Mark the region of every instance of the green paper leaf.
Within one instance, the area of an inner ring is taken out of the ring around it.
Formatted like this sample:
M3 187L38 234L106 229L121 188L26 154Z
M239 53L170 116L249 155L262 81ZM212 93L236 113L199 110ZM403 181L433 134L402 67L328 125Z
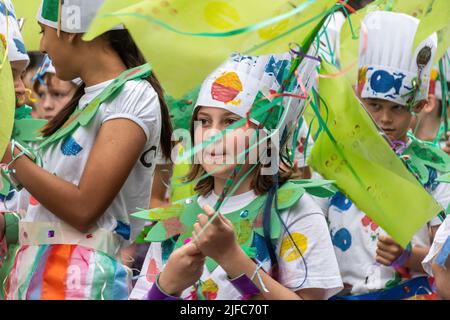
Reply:
M185 202L178 202L180 203L175 203L168 207L157 208L148 210L142 210L138 212L131 214L132 217L139 219L152 221L156 221L163 220L175 217L180 217L185 207Z
M303 195L305 191L306 190L302 187L289 181L288 180L278 191L278 208L281 210L291 207L299 201L299 200Z

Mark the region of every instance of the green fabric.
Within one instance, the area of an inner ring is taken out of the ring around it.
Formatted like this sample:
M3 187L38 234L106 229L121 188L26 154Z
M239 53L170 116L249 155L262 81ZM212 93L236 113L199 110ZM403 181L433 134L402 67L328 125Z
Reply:
M58 22L59 10L59 1L57 0L44 0L43 2L42 13L42 17L47 20L54 22Z

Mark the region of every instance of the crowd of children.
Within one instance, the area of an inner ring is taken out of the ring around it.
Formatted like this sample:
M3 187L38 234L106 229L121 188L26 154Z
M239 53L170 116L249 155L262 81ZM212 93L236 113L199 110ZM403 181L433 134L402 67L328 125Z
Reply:
M0 35L13 74L16 103L15 122L12 137L2 158L0 197L0 298L7 300L240 300L253 299L355 300L450 299L450 227L446 212L450 204L450 187L447 183L450 143L446 139L449 71L449 50L441 59L440 67L433 65L439 43L435 32L413 47L420 20L406 14L384 11L369 12L362 22L356 95L396 154L443 210L421 227L405 248L351 201L352 196L306 166L304 155L315 143L302 116L310 101L304 97L321 88L316 85L320 63L339 65L339 32L346 18L338 11L327 21L332 43L309 41L307 54L286 45L286 52L255 56L235 52L204 80L183 121L193 145L190 166L174 161L183 157L182 147L171 140L175 124L172 109L178 106L163 90L151 66L123 24L118 25L91 41L82 40L104 0L78 0L82 14L77 25L64 16L66 1L42 0L36 22L41 28L40 53L27 54L14 7L10 0L0 0ZM425 171L417 169L426 160Z

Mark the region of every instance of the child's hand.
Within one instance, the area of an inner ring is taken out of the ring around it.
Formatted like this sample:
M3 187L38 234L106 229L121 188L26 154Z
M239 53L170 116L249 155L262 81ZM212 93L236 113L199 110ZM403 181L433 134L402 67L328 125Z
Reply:
M200 251L206 256L208 256L220 264L222 261L226 260L240 250L239 244L237 242L232 223L221 214L218 214L210 223L202 233L202 229L215 214L214 209L210 206L206 205L204 208L205 214L198 215L198 223L194 224L193 238L194 242Z
M179 248L172 253L169 258L167 264L159 278L159 285L162 290L168 294L180 296L185 289L195 284L200 278L203 272L205 257L192 242Z
M391 266L393 262L397 260L401 256L404 251L404 249L391 238L392 237L380 235L378 238L376 254L376 261L386 266Z

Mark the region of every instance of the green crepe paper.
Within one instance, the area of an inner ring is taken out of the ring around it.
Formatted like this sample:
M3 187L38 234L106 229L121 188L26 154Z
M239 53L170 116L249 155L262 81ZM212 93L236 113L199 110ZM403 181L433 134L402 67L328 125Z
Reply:
M145 238L145 242L162 242L176 235L181 235L176 242L175 248L181 247L184 243L184 241L192 236L193 226L196 222L197 216L204 211L199 206L197 201L198 197L196 196L191 199L180 201L167 208L160 208L140 211L130 215L135 218L151 221L159 221L150 229ZM266 200L266 195L257 198L244 208L224 215L233 223L240 246L250 255L254 251L252 247L254 232L264 237L262 224L261 215L261 211ZM279 210L286 210L292 207L300 200L304 193L313 190L317 194L327 196L334 194L330 190L329 185L332 181L300 180L291 180L282 185L278 191L278 206ZM271 239L278 239L281 234L281 223L277 214L273 208L271 216ZM207 257L206 264L210 271L214 270L218 264L213 260ZM243 218L241 214L244 210L248 210L248 216Z
M177 99L200 83L234 51L254 55L287 52L289 42L297 42L315 26L311 22L323 17L335 7L336 0L274 0L270 1L250 0L196 0L148 1L126 0L121 1L105 0L89 30L84 36L84 40L91 40L118 24L123 23L128 29L147 60L151 62L166 92Z
M410 169L417 177L422 185L425 185L429 180L430 171L426 167L430 167L441 173L446 173L450 172L450 156L432 143L430 142L422 141L418 139L412 134L408 132L408 136L411 142L407 149L404 150L403 154L411 156L407 161L407 162Z
M355 204L360 209L385 230L396 242L405 247L417 231L430 220L438 215L442 209L410 172L406 168L377 130L371 119L354 94L352 87L348 82L341 78L333 78L329 79L321 78L319 82L320 93L323 99L322 111L328 107L328 120L324 131L318 138L313 148L308 162L314 169L327 179L335 180L337 187L350 198ZM322 64L321 74L332 74L337 71L333 66Z

